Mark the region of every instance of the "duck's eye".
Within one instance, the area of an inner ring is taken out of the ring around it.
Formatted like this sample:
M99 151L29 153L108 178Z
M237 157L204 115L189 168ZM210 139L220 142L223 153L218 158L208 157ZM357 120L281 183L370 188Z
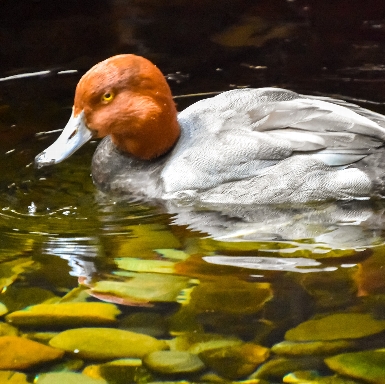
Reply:
M101 100L102 102L107 103L112 101L114 97L114 93L111 91L107 91L109 92L106 92L102 95Z

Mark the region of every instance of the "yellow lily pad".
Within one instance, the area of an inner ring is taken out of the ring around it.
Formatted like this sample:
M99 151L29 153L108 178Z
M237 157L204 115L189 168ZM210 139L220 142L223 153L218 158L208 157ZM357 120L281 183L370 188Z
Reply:
M168 347L165 341L159 340L147 335L111 328L78 328L61 332L50 340L50 345L75 354L78 358L104 360L122 358L141 358L148 353L159 350L167 349Z
M48 304L41 304L29 307L23 310L14 312L6 316L7 322L20 326L65 326L86 325L111 324L116 321L116 316L121 313L115 305L107 303L73 303Z

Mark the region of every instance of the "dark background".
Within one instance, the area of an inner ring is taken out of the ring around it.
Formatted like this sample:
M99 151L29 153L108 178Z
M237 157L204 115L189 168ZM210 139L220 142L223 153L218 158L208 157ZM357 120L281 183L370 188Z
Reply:
M282 86L304 93L330 95L357 101L369 108L384 112L385 92L385 0L152 0L62 0L2 0L0 4L0 78L5 78L12 75L47 70L51 71L47 74L19 79L0 80L0 148L8 148L44 129L53 129L68 117L68 112L62 110L71 106L75 87L80 76L96 62L118 53L134 53L145 56L157 64L167 77L175 95L226 90L236 87ZM193 100L176 99L180 109ZM56 73L62 70L78 70L61 76Z

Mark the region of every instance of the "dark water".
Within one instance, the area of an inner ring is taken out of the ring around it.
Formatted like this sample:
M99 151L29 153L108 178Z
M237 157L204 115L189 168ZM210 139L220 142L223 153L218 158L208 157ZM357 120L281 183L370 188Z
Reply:
M380 321L385 318L385 292L384 201L331 202L292 207L254 207L245 211L236 207L220 207L215 211L201 207L196 211L179 207L160 207L103 194L93 186L90 171L91 158L97 143L90 143L64 162L54 167L38 170L33 168L33 158L57 138L58 132L48 132L62 128L70 114L74 89L81 73L90 66L96 57L116 53L113 49L103 49L103 55L88 49L85 60L70 59L66 50L62 48L60 65L51 62L51 56L33 57L32 65L24 62L17 48L4 64L0 111L0 280L4 300L11 311L42 302L46 299L27 293L38 287L60 298L79 286L79 282L92 289L100 282L127 281L136 273L188 277L179 297L155 300L144 293L141 300L115 289L103 297L95 289L87 300L117 302L124 316L144 313L163 324L155 327L157 337L170 340L177 335L193 334L231 336L269 348L283 340L286 331L309 319L342 313L367 314ZM234 5L214 17L216 2L210 3L211 12L203 13L201 4L192 10L176 4L164 13L156 5L144 6L131 1L125 13L126 40L116 43L115 33L106 34L104 44L111 43L114 49L145 54L158 62L168 79L180 110L206 96L199 94L246 86L282 86L313 94L339 95L379 112L384 111L382 25L372 14L345 20L345 27L359 32L353 37L342 27L327 41L320 38L329 24L320 22L323 10L311 13L304 2L291 2L289 9L273 2L272 9L243 2L237 14ZM317 370L318 374L329 376L335 374L321 361L311 361L319 352L304 356L310 361L299 369L292 357L285 372L262 376L270 382L280 382L286 373L301 370ZM355 345L338 352L385 348L384 331L352 336ZM188 15L201 22L200 34L191 24L186 24L179 34L174 23L167 35L165 26L175 17L185 21ZM141 382L174 380L174 376L156 374L150 379L144 374L131 382ZM222 380L244 379L253 371L240 375L213 369ZM185 374L176 378L199 382L207 382L215 379ZM150 261L173 263L171 270L161 272ZM28 371L30 379L37 373L53 371L52 364ZM244 36L240 26L254 25L251 36ZM342 5L329 14L331 21L345 9ZM6 78L14 74L48 71L24 77ZM138 289L147 292L151 279L145 280ZM29 23L29 31L39 36L37 24ZM53 324L37 327L40 332L52 330ZM260 18L270 21L269 27L257 20L256 9ZM339 38L348 35L352 38L344 46ZM27 41L26 33L17 35L20 43ZM123 375L108 382L127 382ZM272 31L277 25L284 26L282 33ZM155 283L153 290L163 289L163 283ZM117 9L125 9L120 2L112 2ZM146 24L152 33L151 39L146 36ZM193 41L199 49L186 49ZM236 46L232 36L237 36L241 46ZM278 20L272 21L270 13L274 11ZM107 14L97 7L96 15ZM133 28L137 34L132 37L128 32ZM271 360L281 357L272 353ZM339 48L344 55L334 54ZM30 332L20 327L20 333ZM131 17L133 7L137 13Z

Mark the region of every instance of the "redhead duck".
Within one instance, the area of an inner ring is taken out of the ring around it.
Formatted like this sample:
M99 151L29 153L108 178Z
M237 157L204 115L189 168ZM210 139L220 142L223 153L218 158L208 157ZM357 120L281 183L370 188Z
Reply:
M149 199L202 202L202 204L257 204L298 203L327 200L363 199L378 195L385 187L383 168L385 152L383 148L385 140L385 117L355 105L339 100L301 95L284 89L272 88L231 90L193 104L178 114L168 84L159 69L145 58L128 53L109 58L95 65L81 78L77 86L72 114L61 135L51 146L37 156L35 160L37 167L58 163L68 157L90 139L104 137L93 156L92 171L94 181L101 189L121 192Z

